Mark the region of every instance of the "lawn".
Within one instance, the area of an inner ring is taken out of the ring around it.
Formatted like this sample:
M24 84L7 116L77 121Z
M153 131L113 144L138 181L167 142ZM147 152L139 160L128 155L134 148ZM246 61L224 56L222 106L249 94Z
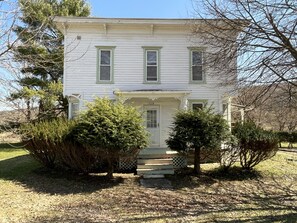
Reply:
M215 170L217 164L206 164L202 166L203 174L199 177L188 174L178 174L169 178L172 184L173 189L155 188L145 188L139 184L139 178L131 174L116 174L115 179L110 181L101 175L79 176L53 171L49 172L42 168L22 149L10 148L9 144L1 144L0 149L0 222L147 222L247 222L297 222L297 155L290 153L279 152L274 158L259 165L254 173L243 175L234 167L232 174L224 175Z

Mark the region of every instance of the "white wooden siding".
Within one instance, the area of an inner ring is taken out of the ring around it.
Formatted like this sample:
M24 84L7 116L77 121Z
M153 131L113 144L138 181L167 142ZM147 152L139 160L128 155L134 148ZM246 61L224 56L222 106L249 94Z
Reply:
M106 34L102 24L90 26L72 26L67 30L65 42L64 95L81 94L83 99L88 101L92 100L95 96L105 96L114 98L113 91L118 90L160 89L165 90L187 90L192 91L188 99L207 99L210 105L212 103L216 110L221 111L221 98L224 93L230 90L230 87L218 87L219 80L211 75L213 71L209 68L206 72L206 84L190 84L190 76L189 51L188 47L206 47L206 51L212 50L206 46L202 46L199 39L193 39L188 30L183 30L182 27L155 27L152 35L150 26L141 26L117 25L107 26L107 32ZM96 81L97 70L96 66L97 54L96 46L115 46L114 53L114 84L97 84ZM144 52L142 47L151 46L162 47L160 50L160 80L161 84L144 84ZM78 35L82 38L80 40L76 39Z
M217 112L222 112L222 105L223 95L231 90L233 86L225 87L218 87L220 81L211 75L213 70L208 68L205 75L207 83L195 84L190 83L190 55L188 47L205 47L207 52L213 50L205 45L201 45L201 40L191 37L189 29L184 26L159 26L119 24L107 25L106 31L103 24L88 24L70 26L65 34L65 44L64 83L64 95L80 94L82 101L91 101L96 97L104 97L115 98L114 91L124 91L145 89L176 90L191 91L187 99L196 100L207 100L208 105L212 105ZM146 99L133 99L126 101L142 109L144 105L156 104L160 106L160 137L161 147L166 147L165 141L168 137L169 132L169 128L172 123L172 118L180 105L180 101L172 98L152 100ZM96 46L114 46L114 84L96 84L97 66L97 50ZM160 84L154 84L144 83L144 51L143 47L161 47L160 52ZM222 72L221 77L225 76ZM81 108L84 108L83 102Z

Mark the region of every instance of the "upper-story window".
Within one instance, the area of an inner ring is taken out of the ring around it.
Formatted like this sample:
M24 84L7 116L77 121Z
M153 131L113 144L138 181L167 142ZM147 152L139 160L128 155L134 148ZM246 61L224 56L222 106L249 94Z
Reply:
M144 47L143 46L145 55L144 54L145 59L144 68L144 83L160 83L160 51L161 47Z
M97 83L113 83L113 57L114 59L113 52L115 47L97 47L98 51L97 56Z
M204 50L194 48L190 48L190 82L193 83L204 83L205 81L204 66L203 68L204 60Z

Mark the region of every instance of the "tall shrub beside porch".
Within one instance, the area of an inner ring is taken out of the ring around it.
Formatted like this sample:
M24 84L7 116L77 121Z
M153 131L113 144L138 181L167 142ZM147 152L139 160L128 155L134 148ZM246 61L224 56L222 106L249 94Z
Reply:
M178 112L174 118L173 126L171 130L169 138L166 142L169 147L174 150L179 151L187 151L190 149L194 149L195 153L194 160L194 173L200 173L200 153L202 149L208 150L212 149L216 149L220 147L223 140L225 140L229 134L228 124L221 114L215 114L211 108L204 108L199 110L191 111L182 111Z
M114 162L116 162L120 156L135 156L138 154L139 150L147 146L148 140L147 133L143 125L143 120L141 115L135 107L125 105L120 102L114 102L104 98L97 98L94 102L88 104L88 110L81 115L74 131L75 138L81 143L96 150L100 155L102 157L108 161L108 177L113 177L113 170Z

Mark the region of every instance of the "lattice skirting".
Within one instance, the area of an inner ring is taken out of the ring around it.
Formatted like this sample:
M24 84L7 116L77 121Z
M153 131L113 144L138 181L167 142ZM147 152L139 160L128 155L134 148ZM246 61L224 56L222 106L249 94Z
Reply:
M174 169L178 169L187 167L187 157L185 156L176 156L178 157L173 157L173 165Z
M119 170L123 171L134 170L137 168L137 158L133 159L120 159L119 164Z
M135 170L137 167L137 160L136 158L134 159L120 159L118 168L119 168L120 171L124 171ZM174 169L178 169L187 167L188 162L187 161L187 157L185 156L176 156L178 157L173 157L173 167Z

